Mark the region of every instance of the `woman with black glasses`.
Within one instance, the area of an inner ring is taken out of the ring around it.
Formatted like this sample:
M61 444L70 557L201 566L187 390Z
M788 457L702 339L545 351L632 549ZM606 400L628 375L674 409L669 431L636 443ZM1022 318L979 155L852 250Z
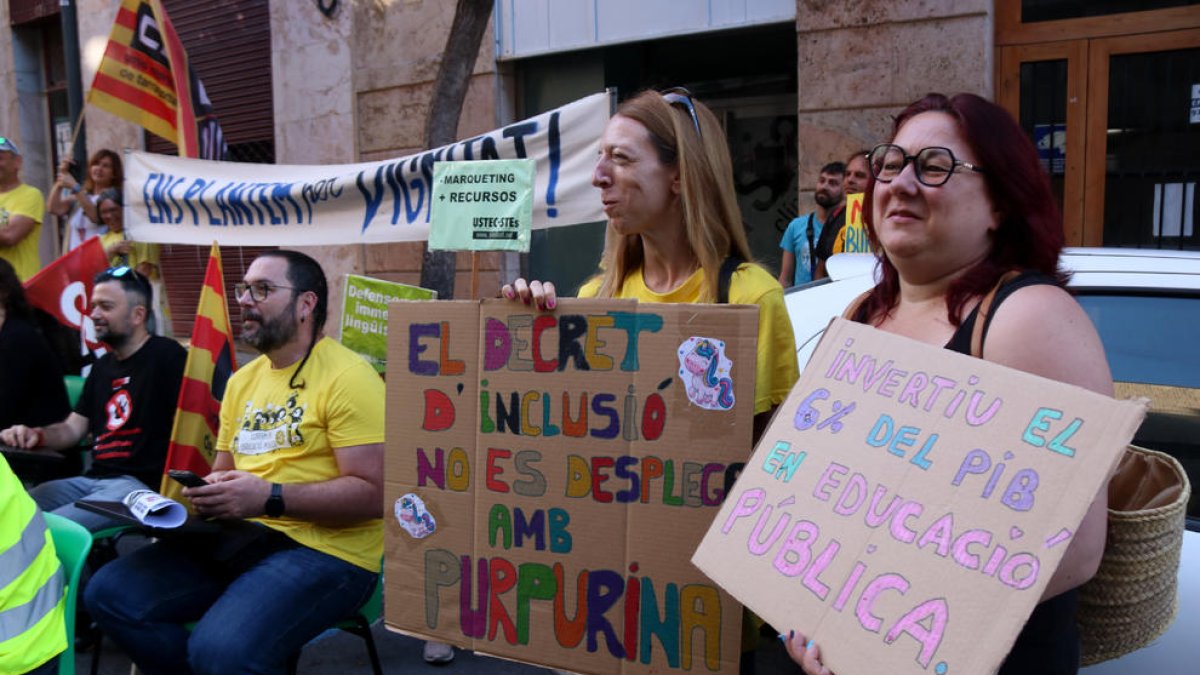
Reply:
M645 91L622 103L605 128L592 182L598 188L608 220L606 242L599 273L580 288L579 297L632 298L645 302L757 304L760 308L755 393L755 439L764 428L772 410L786 397L797 377L794 338L778 281L767 271L752 261L734 189L732 167L726 136L711 111L682 88L661 92ZM519 279L501 289L503 296L545 309L555 308L557 292L552 283Z
M847 311L849 318L903 336L1111 396L1114 388L1102 345L1086 313L1064 289L1066 275L1058 268L1065 237L1060 213L1033 143L1005 110L977 96L931 94L908 106L896 119L891 140L869 152L870 181L864 203L867 230L880 267L879 283ZM1079 660L1079 637L1074 618L1078 587L1096 573L1105 544L1107 489L1098 492L1038 603L1001 668L1000 675L1076 673ZM787 642L790 654L811 675L830 673L820 662L820 647L796 632ZM980 302L994 290L989 311L980 317ZM976 345L971 338L978 322L983 322Z

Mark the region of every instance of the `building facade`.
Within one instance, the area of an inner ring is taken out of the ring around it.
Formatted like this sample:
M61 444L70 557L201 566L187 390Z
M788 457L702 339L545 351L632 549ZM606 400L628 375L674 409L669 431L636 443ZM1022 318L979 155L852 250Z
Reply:
M611 86L622 97L647 87L686 85L724 120L735 162L735 182L755 255L769 267L778 264L778 237L790 218L811 208L811 187L820 166L881 141L898 109L929 91L974 92L1008 106L1035 140L1061 200L1069 244L1200 248L1194 192L1200 169L1200 4L1183 0L840 0L496 0L491 27L482 41L458 129L461 136L477 134ZM354 162L406 155L422 149L428 103L457 3L448 0L163 0L234 146L247 149L242 159L307 164ZM14 136L26 149L25 179L46 189L62 139L65 101L57 0L0 0L0 33L9 32L11 48L0 52L0 132ZM537 232L530 256L482 254L480 295L487 296L521 270L573 290L595 267L602 245L603 223ZM414 284L420 276L420 244L322 247L315 253L335 278L350 271ZM89 85L120 0L76 0L84 87ZM100 110L86 110L88 150L106 147L162 148L139 129ZM458 296L466 295L470 256L459 254Z

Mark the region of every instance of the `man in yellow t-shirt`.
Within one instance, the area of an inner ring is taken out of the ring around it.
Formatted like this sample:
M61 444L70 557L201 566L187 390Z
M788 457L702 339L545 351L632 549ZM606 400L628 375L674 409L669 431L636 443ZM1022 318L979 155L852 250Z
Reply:
M342 618L348 617L369 598L379 579L383 539L384 384L364 359L322 334L328 306L328 285L319 263L301 252L278 250L258 256L235 289L243 320L241 340L263 354L230 378L222 402L216 458L205 485L183 490L199 514L225 523L220 534L208 539L202 534L167 538L108 564L97 573L87 588L87 604L99 626L147 673L281 672L303 645ZM196 622L189 634L181 625Z
M25 282L42 268L38 250L45 203L42 193L37 188L22 183L19 174L22 164L21 154L11 139L0 135L0 257L11 263L20 279Z

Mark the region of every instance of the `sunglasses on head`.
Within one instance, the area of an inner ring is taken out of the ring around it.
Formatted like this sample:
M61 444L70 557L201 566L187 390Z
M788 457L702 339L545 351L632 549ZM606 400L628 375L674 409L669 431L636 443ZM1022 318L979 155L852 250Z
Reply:
M149 295L152 293L149 281L142 275L128 265L121 265L108 268L99 274L95 279L95 283L101 283L106 281L121 280L127 277L131 278Z
M691 92L685 88L681 87L672 87L661 92L663 99L670 105L677 105L682 107L688 112L698 136L702 137L700 125Z

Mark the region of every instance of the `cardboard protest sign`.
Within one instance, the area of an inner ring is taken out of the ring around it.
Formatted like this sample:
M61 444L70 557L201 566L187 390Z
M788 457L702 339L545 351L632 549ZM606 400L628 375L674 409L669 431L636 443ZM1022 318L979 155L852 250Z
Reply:
M293 246L362 244L427 240L430 228L433 174L438 162L461 160L531 159L536 161L533 215L533 228L548 228L604 220L601 199L591 180L601 134L609 118L610 96L598 93L493 131L416 154L379 161L339 165L271 165L269 171L256 164L189 159L125 150L125 224L128 237L141 242L209 245L215 239L223 245L278 245L282 240Z
M753 413L757 307L641 304L631 300L563 299L555 312L538 312L508 301L399 303L390 306L386 480L386 621L389 628L509 658L587 673L737 672L742 608L688 562L749 452Z
M871 251L869 239L865 225L863 215L864 193L846 195L846 214L845 225L837 235L833 249L834 253L867 253Z
M531 160L495 160L467 162L440 162L434 166L433 201L429 248L437 250L500 250L528 252L529 248L534 196L533 191L535 161Z
M340 334L342 344L361 355L381 374L385 372L387 355L388 304L402 300L423 300L436 299L437 291L369 277L347 274L346 279Z
M1045 588L1083 515L1145 414L1144 401L1120 401L836 318L765 435L692 561L774 627L799 630L820 644L824 664L839 675L863 675L882 672L944 675L994 673Z

